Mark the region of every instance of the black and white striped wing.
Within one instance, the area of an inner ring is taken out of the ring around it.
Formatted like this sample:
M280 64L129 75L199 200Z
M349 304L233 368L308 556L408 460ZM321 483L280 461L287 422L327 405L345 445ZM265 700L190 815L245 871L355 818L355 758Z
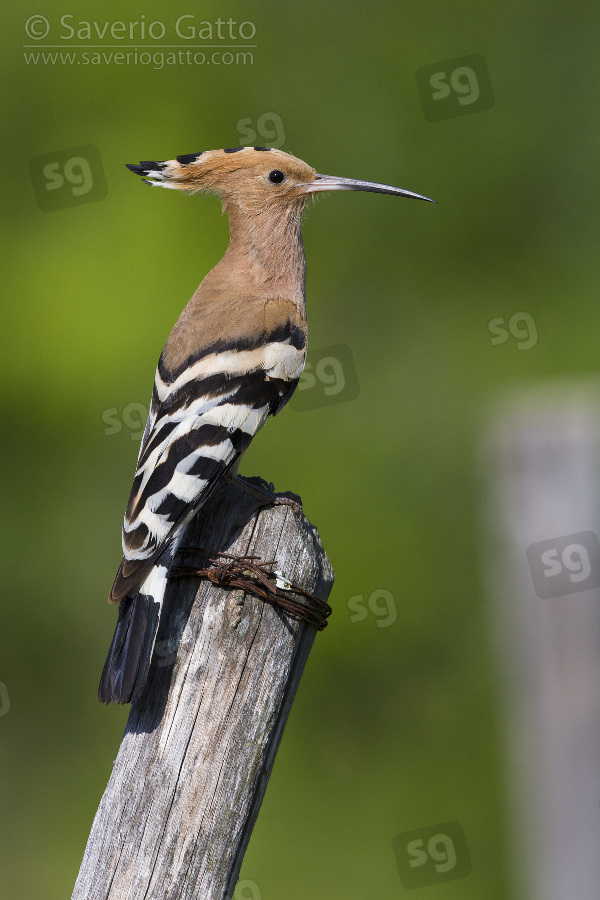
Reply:
M111 601L116 602L136 587L161 553L176 530L187 523L225 473L235 462L270 415L279 411L294 390L304 363L304 350L278 342L250 350L224 349L189 364L181 374L169 381L159 363L148 422L145 431L123 527L123 558L110 593Z

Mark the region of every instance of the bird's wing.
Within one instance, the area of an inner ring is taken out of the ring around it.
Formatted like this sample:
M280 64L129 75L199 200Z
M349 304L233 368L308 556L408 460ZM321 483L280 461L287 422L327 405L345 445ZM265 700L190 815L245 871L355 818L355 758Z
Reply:
M250 348L223 344L205 350L195 358L191 357L181 372L168 376L160 360L156 375L152 401L123 527L123 558L108 599L115 603L129 593L142 579L162 552L175 531L189 520L226 472L235 462L270 415L279 412L295 388L304 363L305 347L296 347L294 339L275 339Z

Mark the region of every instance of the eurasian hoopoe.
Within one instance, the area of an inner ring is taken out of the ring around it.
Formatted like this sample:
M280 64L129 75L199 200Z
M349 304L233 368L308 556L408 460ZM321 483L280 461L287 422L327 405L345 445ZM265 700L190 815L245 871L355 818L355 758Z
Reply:
M369 191L430 200L418 194L387 185L320 175L306 163L280 150L258 147L239 147L185 155L163 162L148 161L127 167L149 184L191 193L206 191L219 194L230 219L230 244L222 260L208 273L181 314L160 355L148 419L144 432L123 528L123 557L108 599L120 605L118 621L100 683L99 697L102 702L126 703L140 695L150 666L169 569L187 524L225 474L235 472L244 451L270 415L276 415L290 399L305 364L307 341L305 301L305 260L300 223L306 203L314 193L329 190Z

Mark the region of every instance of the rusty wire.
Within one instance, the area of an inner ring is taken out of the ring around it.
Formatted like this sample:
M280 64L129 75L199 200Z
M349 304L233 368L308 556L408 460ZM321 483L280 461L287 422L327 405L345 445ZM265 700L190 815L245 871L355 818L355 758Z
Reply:
M174 578L194 576L208 579L212 583L219 587L242 590L270 603L279 606L287 612L312 625L320 632L326 627L328 618L332 611L329 604L290 581L290 588L279 588L275 582L279 574L271 570L276 560L257 562L261 558L257 556L233 556L223 553L219 553L215 556L208 555L208 561L215 565L205 568L194 566L178 566L172 569L168 576ZM310 604L294 598L289 594L295 594L310 600ZM220 558L229 560L222 562Z

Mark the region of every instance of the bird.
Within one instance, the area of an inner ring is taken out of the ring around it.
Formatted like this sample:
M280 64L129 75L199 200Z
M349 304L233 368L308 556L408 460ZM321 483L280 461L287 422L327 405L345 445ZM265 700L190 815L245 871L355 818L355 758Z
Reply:
M306 267L301 225L306 203L319 192L343 190L374 192L435 202L428 197L390 185L320 174L311 166L281 149L262 147L235 147L182 155L165 161L143 161L126 167L148 184L191 194L217 194L229 219L230 242L222 260L205 276L173 327L159 358L147 422L143 434L122 531L123 556L109 594L109 603L119 603L119 615L97 693L101 702L122 704L136 700L144 687L152 658L169 572L186 527L221 481L235 477L243 453L270 416L276 416L290 399L303 371L307 349L305 290Z

